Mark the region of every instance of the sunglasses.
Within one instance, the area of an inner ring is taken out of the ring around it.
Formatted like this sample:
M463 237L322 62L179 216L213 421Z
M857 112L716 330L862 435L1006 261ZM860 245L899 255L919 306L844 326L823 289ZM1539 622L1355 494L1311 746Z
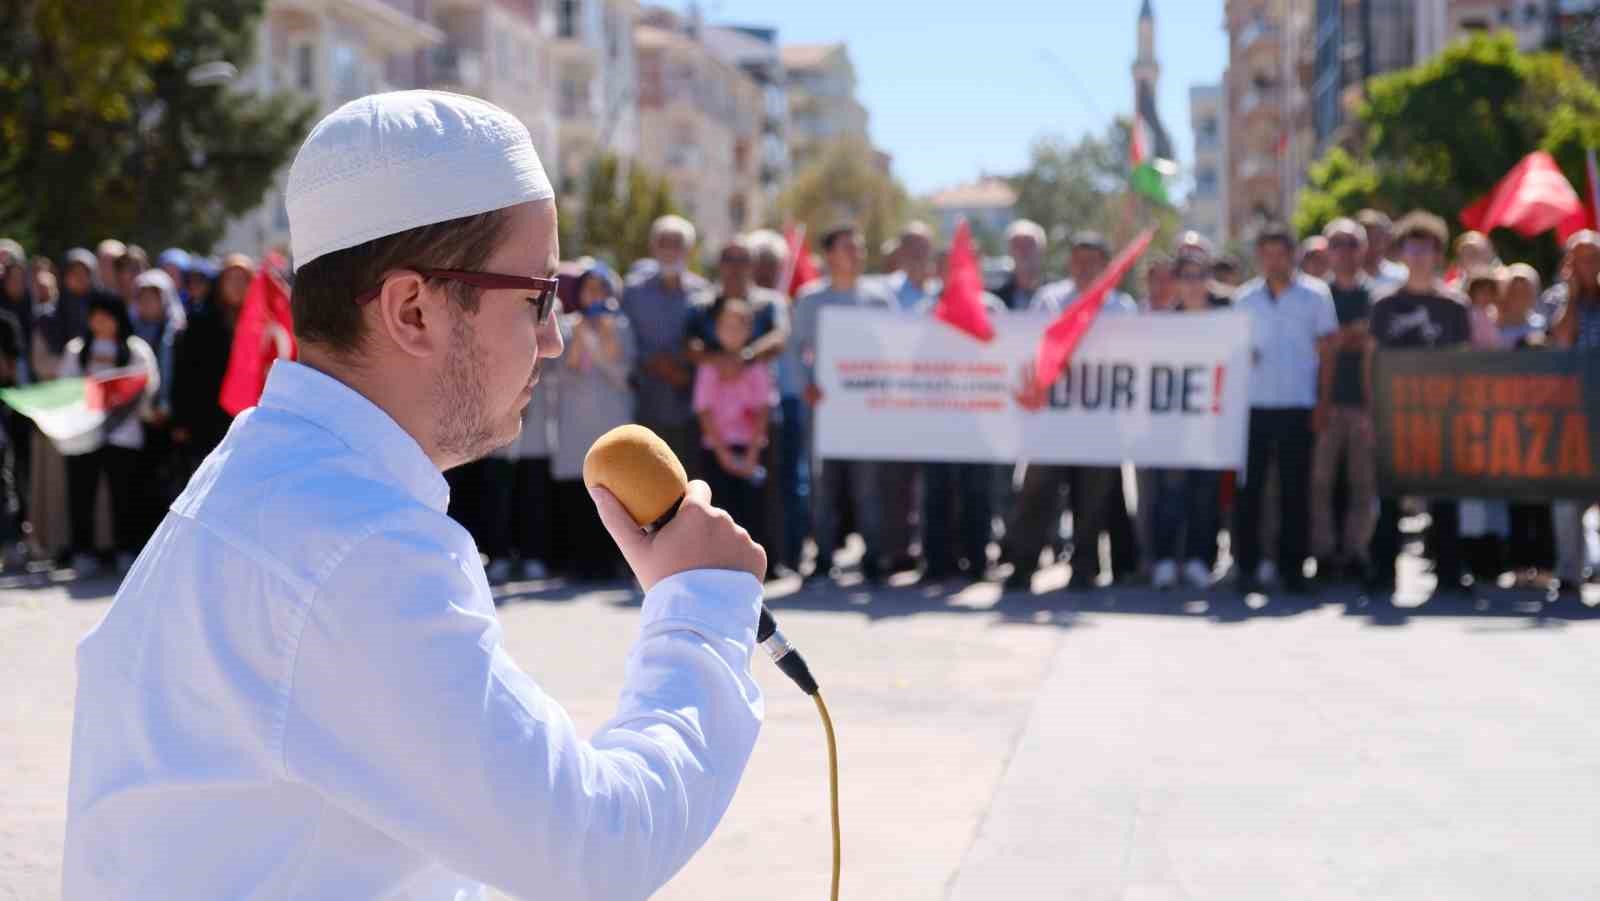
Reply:
M1328 245L1330 249L1347 249L1354 250L1360 248L1360 242L1352 238L1336 238L1329 241Z
M526 300L535 307L537 321L541 326L549 321L557 302L559 280L555 278L515 276L495 273L422 268L411 269L425 278L452 281L488 290L520 290L532 292ZM382 283L355 298L356 305L363 305L372 301L381 293Z

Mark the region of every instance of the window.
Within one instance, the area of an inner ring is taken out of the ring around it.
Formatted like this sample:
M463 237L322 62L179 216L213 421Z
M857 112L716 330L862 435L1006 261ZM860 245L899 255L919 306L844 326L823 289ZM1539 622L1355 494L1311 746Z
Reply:
M587 112L584 108L586 98L584 85L575 78L563 78L560 84L560 109L559 114L564 118L576 118Z
M331 56L332 78L337 97L342 100L354 99L365 93L360 60L355 47L341 42L334 45Z
M1215 196L1218 192L1218 179L1216 169L1209 167L1197 170L1195 178L1195 187L1194 192L1196 196L1205 197Z
M300 43L294 46L292 53L294 86L302 91L312 92L315 88L314 46L309 43Z
M579 33L580 0L559 0L558 9L558 37L566 39L577 38Z
M495 68L498 78L505 81L512 81L514 68L513 63L512 41L510 34L503 29L495 33Z

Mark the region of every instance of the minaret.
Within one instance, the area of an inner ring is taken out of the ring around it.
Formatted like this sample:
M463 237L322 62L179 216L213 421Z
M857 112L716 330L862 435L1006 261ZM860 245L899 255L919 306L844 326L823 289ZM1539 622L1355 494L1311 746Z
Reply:
M1156 83L1159 76L1160 66L1156 59L1154 45L1154 18L1151 0L1143 0L1138 21L1138 54L1132 68L1135 85L1136 110L1144 122L1151 151L1156 158L1172 160L1174 155L1169 135L1161 121L1156 108Z

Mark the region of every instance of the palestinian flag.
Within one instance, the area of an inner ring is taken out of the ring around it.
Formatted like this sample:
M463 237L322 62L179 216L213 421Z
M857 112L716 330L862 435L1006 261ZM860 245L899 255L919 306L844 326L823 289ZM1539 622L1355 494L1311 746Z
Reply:
M81 455L101 447L108 415L133 415L121 409L138 401L148 382L148 374L137 366L108 370L92 377L64 378L23 387L0 389L0 400L35 422L64 455Z
M1152 158L1150 154L1146 127L1142 117L1136 113L1133 120L1130 133L1130 170L1129 183L1133 191L1160 206L1171 206L1166 187L1166 179L1177 172L1172 161Z

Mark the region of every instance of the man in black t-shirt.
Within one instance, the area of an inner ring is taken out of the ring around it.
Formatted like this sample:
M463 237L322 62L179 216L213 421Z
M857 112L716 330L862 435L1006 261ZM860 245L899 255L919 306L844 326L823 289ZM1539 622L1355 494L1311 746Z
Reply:
M1373 355L1384 349L1425 350L1466 347L1470 340L1470 321L1466 300L1443 288L1436 278L1449 232L1441 218L1419 211L1407 215L1395 225L1404 261L1409 268L1408 280L1393 292L1377 300L1372 311L1365 378L1370 387ZM1462 561L1459 543L1458 503L1454 500L1434 500L1429 503L1431 530L1429 546L1434 555L1437 592L1461 592ZM1400 546L1398 498L1391 496L1386 487L1372 544L1372 587L1392 592Z
M1369 569L1368 546L1377 517L1376 465L1372 419L1363 368L1372 303L1371 282L1362 269L1366 240L1364 227L1349 218L1339 218L1328 224L1323 233L1329 258L1329 284L1340 329L1334 335L1335 365L1319 371L1319 399L1311 487L1311 549L1318 562L1319 576L1352 574L1359 580ZM1346 473L1348 491L1342 524L1335 524L1334 482L1342 462Z

